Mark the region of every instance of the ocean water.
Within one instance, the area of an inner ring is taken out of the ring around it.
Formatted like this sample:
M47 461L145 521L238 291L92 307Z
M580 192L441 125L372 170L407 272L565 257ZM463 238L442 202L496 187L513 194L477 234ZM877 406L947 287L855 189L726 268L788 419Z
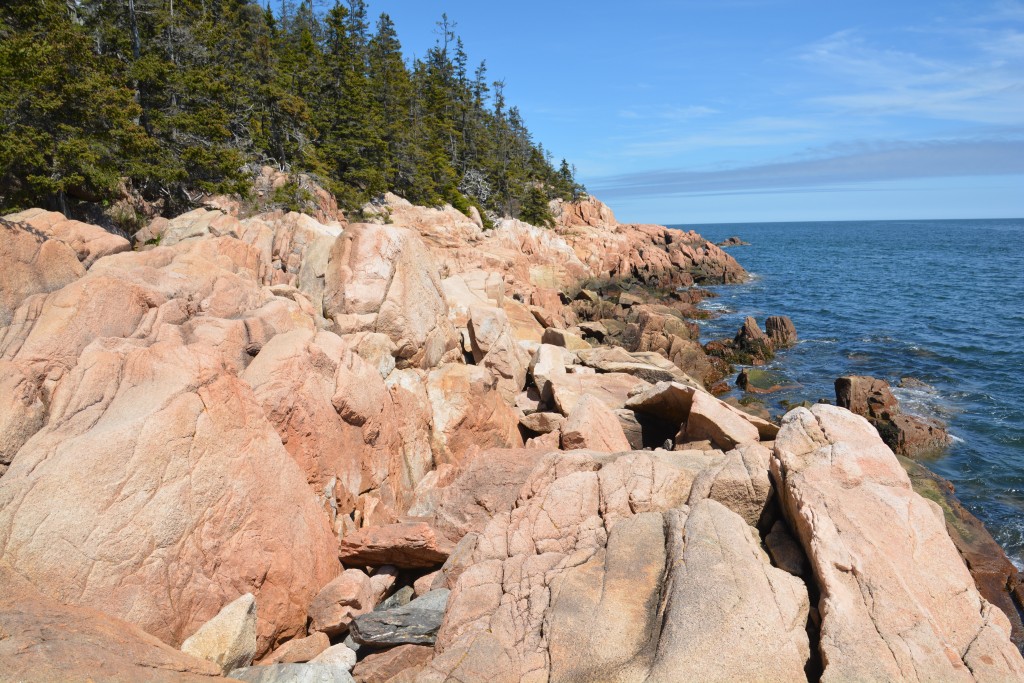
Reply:
M735 234L752 244L728 250L755 277L749 283L711 288L720 295L701 304L719 315L702 323L702 341L733 336L746 315L754 315L762 327L768 315L790 315L801 340L794 348L781 352L768 367L780 371L800 386L764 397L773 415L785 413L784 401L834 399L833 379L851 373L887 379L894 387L901 377L913 377L930 385L924 390L894 389L905 411L945 419L955 440L946 453L922 462L955 485L958 497L984 523L1018 566L1024 566L1024 219L999 220L899 221L688 225L715 243Z

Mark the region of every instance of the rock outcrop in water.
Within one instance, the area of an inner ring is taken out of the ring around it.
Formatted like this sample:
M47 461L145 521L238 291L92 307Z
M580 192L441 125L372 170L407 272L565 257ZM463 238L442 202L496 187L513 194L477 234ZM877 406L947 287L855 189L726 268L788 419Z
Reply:
M1024 672L1006 617L980 597L932 505L913 493L894 456L864 420L839 409L794 412L779 426L720 401L710 392L724 368L701 349L693 317L702 293L694 284L735 282L746 275L735 260L694 233L620 223L596 200L558 206L552 231L508 219L489 232L452 209L422 209L389 195L376 223L352 224L278 212L246 219L210 208L152 223L135 250L86 226L31 212L4 221L1 249L9 267L0 287L0 571L0 675L22 680L202 680L254 659L228 674L243 680L559 681L792 680L869 676L1005 681ZM781 324L766 344L793 341ZM68 637L53 636L56 623L74 625Z
M754 317L747 316L733 339L717 340L708 343L705 347L707 353L729 364L762 366L773 358L777 350L793 346L797 341L797 333L794 325L788 316L771 316L766 319L766 331L762 331Z
M887 382L870 377L858 376L848 376L835 379L836 404L866 418L878 431L884 441L898 454L913 457L941 449L949 445L950 439L945 424L937 419L903 413Z

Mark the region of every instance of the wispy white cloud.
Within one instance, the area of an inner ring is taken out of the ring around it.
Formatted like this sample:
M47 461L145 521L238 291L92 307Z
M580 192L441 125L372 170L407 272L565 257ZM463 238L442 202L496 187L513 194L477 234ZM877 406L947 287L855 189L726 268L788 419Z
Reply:
M635 120L656 120L678 122L689 121L719 113L719 110L709 107L700 105L672 106L661 106L643 109L630 108L620 110L618 114L620 118Z
M817 119L806 117L764 116L735 120L723 120L710 126L692 127L671 126L645 129L643 139L626 141L620 152L624 157L639 158L664 158L709 149L772 147L788 144L808 144L821 140L821 134L827 130L827 124Z
M1017 0L1000 0L992 6L990 10L979 15L974 18L974 23L1024 22L1024 2Z
M614 158L594 158L582 163L590 189L611 197L782 190L916 178L1024 174L1024 23L1024 0L1004 0L954 22L933 17L921 24L877 32L857 28L834 33L788 53L775 64L798 69L795 73L782 71L774 88L714 97L685 106L625 107L618 112L618 127L605 138L606 146L614 149ZM618 169L636 170L660 166L669 170L623 174Z
M1024 173L1024 138L1012 137L1003 139L952 140L916 142L868 141L823 149L807 154L806 158L711 171L666 170L628 174L595 179L587 185L604 198L642 197L732 192L823 188L869 182L946 177L1016 175Z
M801 54L802 62L833 79L832 93L812 98L808 101L833 113L874 116L913 116L944 120L1006 125L1024 123L1024 32L1008 28L963 30L959 29L940 29L964 56L955 60L937 58L905 50L895 50L877 46L856 31L850 30L836 33L807 47Z

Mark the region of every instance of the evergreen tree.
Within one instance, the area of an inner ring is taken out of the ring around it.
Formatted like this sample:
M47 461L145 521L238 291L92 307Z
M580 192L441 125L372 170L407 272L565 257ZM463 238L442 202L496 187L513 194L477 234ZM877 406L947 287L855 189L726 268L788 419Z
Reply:
M377 123L383 149L379 163L385 187L393 190L404 196L411 196L415 159L411 151L410 125L412 86L401 52L401 46L393 22L387 14L381 14L378 20L375 33L368 43L368 79L374 118Z
M68 211L68 197L96 202L111 197L123 176L150 173L145 160L155 150L138 121L141 111L130 88L116 78L111 60L95 53L91 39L63 0L10 0L0 10L0 98L0 207L8 209L41 204Z
M534 141L519 110L505 102L504 82L489 84L485 62L471 73L466 49L447 14L437 24L437 42L422 58L407 66L393 22L383 13L370 34L365 0L338 0L324 13L310 0L278 0L264 8L252 0L8 0L0 10L0 77L6 86L0 93L0 209L43 203L67 210L69 199L99 201L113 198L124 178L148 199L161 199L168 215L192 206L204 193L247 192L257 165L269 164L286 171L315 173L349 211L389 189L422 205L449 202L465 212L474 204L484 216L505 215L548 224L547 201L552 197L574 198L583 190L566 160L556 171L546 150Z
M544 227L551 227L554 222L548 203L548 199L544 191L536 185L531 185L525 190L520 211L520 219L531 224Z
M339 3L328 12L325 22L324 68L325 86L318 98L317 122L320 129L319 146L334 181L333 188L344 206L355 209L362 202L386 190L384 170L378 165L386 147L375 119L369 96L369 80L362 50L361 19L354 24L347 9Z

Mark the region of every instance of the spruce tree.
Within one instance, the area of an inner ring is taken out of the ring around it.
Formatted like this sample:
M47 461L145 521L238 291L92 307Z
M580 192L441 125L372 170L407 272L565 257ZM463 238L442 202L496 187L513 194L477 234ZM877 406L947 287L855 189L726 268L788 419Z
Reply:
M7 209L43 204L67 212L69 198L99 202L113 196L122 176L148 172L146 158L154 152L152 142L138 122L141 112L130 88L116 78L111 60L95 53L91 39L63 0L9 0L0 10L0 99L0 205Z
M384 155L386 147L374 118L369 95L369 82L360 33L361 20L353 25L348 9L337 3L325 17L324 88L318 97L316 122L320 132L319 146L334 181L333 187L343 207L353 209L386 189L384 173L378 164Z
M160 199L167 215L192 207L205 193L246 193L258 165L269 164L289 172L313 172L349 211L390 189L416 203L432 205L449 202L466 212L474 204L486 216L522 217L544 223L547 198L577 196L582 189L567 161L556 170L543 146L535 143L518 108L506 104L503 81L489 86L485 62L470 75L468 54L447 14L437 24L437 42L422 58L407 66L393 22L385 13L370 34L365 0L344 0L321 15L313 0L276 0L264 8L252 0L61 0L8 0L0 9L0 121L0 209L42 203L67 209L69 199L99 201L112 199L125 179L147 199Z
M384 186L404 196L410 196L414 174L415 155L410 148L414 143L410 135L412 84L402 56L401 47L393 22L388 14L381 14L376 25L376 31L368 44L368 76L372 107L383 147L380 163Z

